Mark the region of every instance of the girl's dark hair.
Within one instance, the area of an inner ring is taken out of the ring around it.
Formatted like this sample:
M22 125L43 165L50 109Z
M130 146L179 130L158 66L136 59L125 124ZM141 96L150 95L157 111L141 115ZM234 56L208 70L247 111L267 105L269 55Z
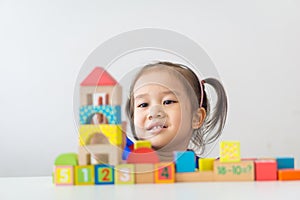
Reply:
M193 107L193 109L197 109L200 107L204 108L206 112L206 117L201 127L194 130L189 146L198 156L202 154L205 149L205 145L212 143L219 138L224 127L226 119L228 106L227 101L227 96L225 92L224 88L221 83L217 79L211 78L207 78L201 81L200 81L195 73L188 67L184 65L175 63L167 62L158 62L153 64L149 64L143 67L138 73L132 83L130 89L130 95L126 103L126 113L129 120L132 132L135 139L138 139L136 135L133 120L133 113L134 108L133 101L133 92L134 86L139 77L146 71L151 68L159 66L164 67L168 67L174 70L182 76L188 83L192 89L194 94L196 94L197 102L197 107ZM207 96L206 86L210 86L216 91L217 99L215 104L213 107L210 103Z

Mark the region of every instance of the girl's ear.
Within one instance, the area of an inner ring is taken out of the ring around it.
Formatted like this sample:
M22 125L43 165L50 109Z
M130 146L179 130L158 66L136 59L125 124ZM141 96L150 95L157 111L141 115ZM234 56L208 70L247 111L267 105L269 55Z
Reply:
M202 107L200 108L197 109L197 110L194 114L192 121L192 127L193 129L197 129L200 128L203 123L206 116L206 110Z

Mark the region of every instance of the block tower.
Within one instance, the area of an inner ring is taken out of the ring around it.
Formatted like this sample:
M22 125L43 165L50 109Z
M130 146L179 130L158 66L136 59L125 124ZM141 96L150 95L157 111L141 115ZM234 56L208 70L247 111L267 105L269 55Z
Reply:
M79 139L78 162L79 165L90 165L93 158L97 164L105 164L116 165L120 163L121 161L123 137L122 131L121 118L122 88L110 74L101 67L95 67L93 71L80 83L80 110L79 114L80 116Z

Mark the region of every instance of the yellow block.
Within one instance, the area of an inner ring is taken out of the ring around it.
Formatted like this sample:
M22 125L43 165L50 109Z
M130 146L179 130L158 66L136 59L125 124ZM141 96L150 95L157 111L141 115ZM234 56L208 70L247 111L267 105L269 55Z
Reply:
M220 162L239 162L240 160L240 142L238 141L221 141L220 144Z
M199 167L199 171L213 171L213 166L215 165L213 165L215 158L202 158L198 160Z
M151 148L152 147L150 141L144 140L138 140L140 141L136 141L134 144L134 149L143 148L141 147Z
M88 142L93 135L97 133L103 133L108 139L111 144L116 145L121 145L122 143L122 125L103 124L97 125L87 124L89 125L80 125L79 132L80 136L79 138L79 142L80 146L84 146L88 144Z

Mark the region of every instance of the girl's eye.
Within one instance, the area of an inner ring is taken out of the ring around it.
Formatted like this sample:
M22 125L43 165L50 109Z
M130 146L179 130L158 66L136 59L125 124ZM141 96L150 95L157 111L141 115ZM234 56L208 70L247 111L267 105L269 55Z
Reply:
M177 103L177 101L171 100L166 100L162 103L165 105L176 103Z
M138 107L143 108L148 106L148 103L142 103L137 106Z

